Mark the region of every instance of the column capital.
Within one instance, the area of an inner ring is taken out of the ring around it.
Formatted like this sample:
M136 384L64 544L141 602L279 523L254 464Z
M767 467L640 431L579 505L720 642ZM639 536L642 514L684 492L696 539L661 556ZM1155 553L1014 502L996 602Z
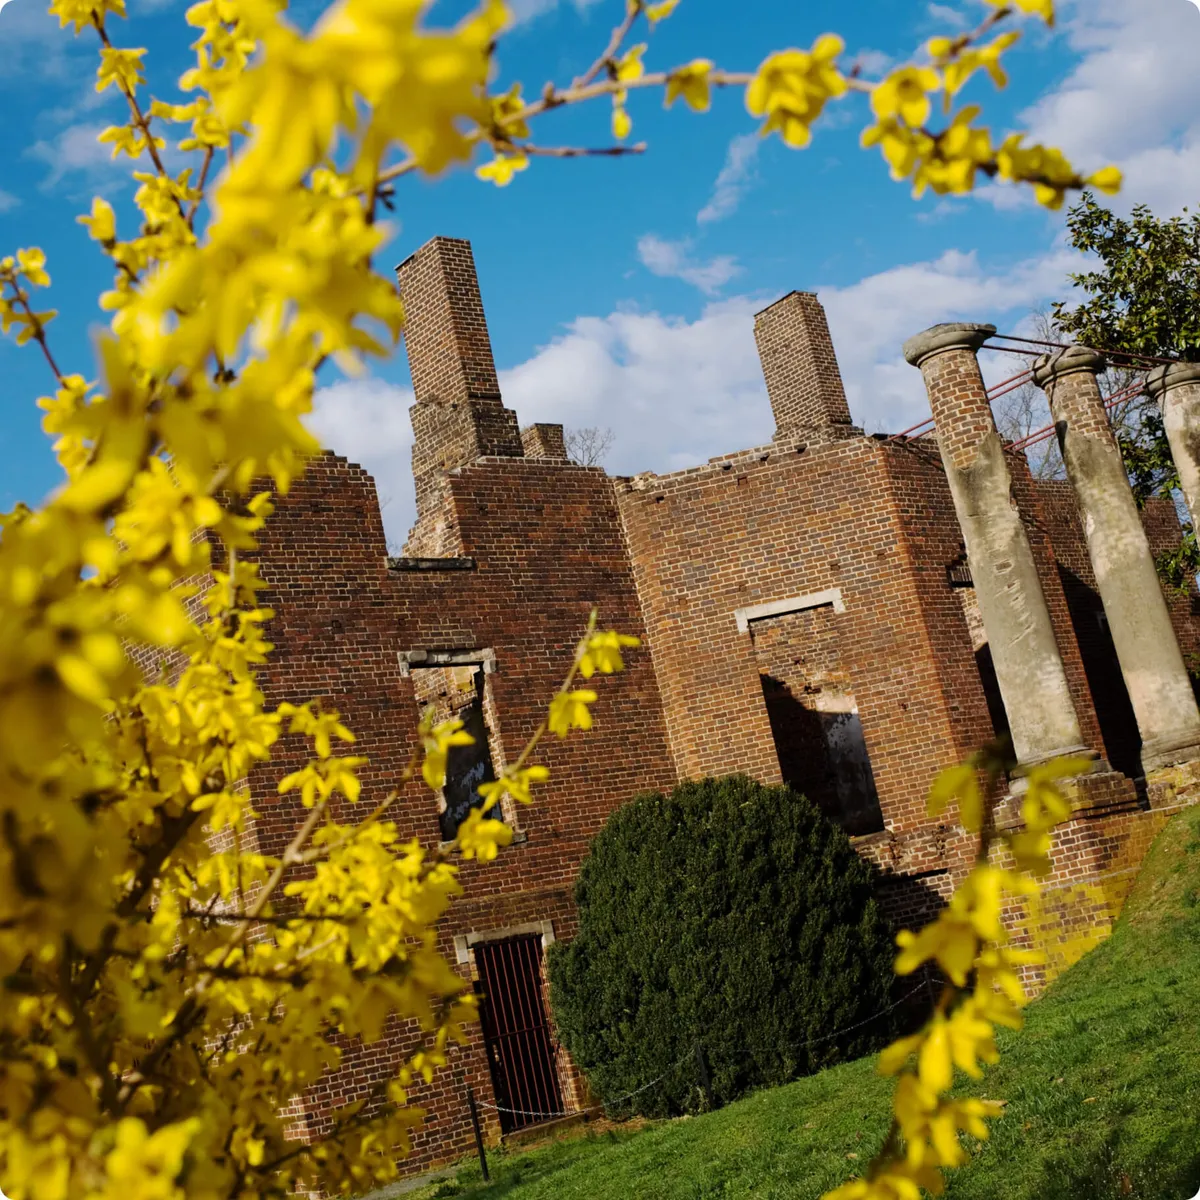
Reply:
M997 332L996 326L988 324L968 323L943 323L934 326L910 338L904 343L903 352L906 359L913 366L920 367L926 359L943 352L956 349L966 349L976 352L986 340Z
M1166 394L1175 388L1189 384L1200 383L1200 363L1177 362L1159 365L1149 372L1146 382L1146 388L1151 397L1161 406Z
M1084 372L1098 376L1106 367L1107 361L1103 353L1078 345L1072 345L1040 356L1035 362L1032 370L1033 382L1044 391L1058 379L1069 375Z

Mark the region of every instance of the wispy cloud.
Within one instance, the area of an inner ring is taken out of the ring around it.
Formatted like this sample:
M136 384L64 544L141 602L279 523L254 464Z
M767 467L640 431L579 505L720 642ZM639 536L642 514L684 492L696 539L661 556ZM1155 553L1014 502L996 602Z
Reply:
M45 164L50 170L39 186L43 191L57 187L68 175L83 174L90 186L94 186L121 168L111 158L111 146L97 142L98 137L105 127L101 124L80 123L67 126L52 138L37 140L22 153L26 157Z
M511 0L510 7L513 14L514 24L520 25L533 20L541 15L559 8L561 0ZM579 13L583 13L601 0L570 0L571 6Z
M652 273L661 277L677 278L697 288L706 295L715 296L724 285L742 271L734 255L718 255L707 261L698 261L692 257L692 244L689 238L670 242L653 234L646 234L639 238L637 245L639 260Z
M745 193L755 182L755 170L761 139L755 132L736 136L729 145L724 165L717 177L710 199L697 215L697 222L702 225L724 219L735 212Z
M927 4L926 11L929 18L957 30L966 29L970 23L969 17L961 11L946 4L932 2Z
M882 51L870 49L865 49L856 53L853 61L862 71L871 76L881 75L891 67L895 61L892 56ZM936 8L942 6L932 5Z
M20 203L20 198L0 188L0 213L8 212L17 207Z

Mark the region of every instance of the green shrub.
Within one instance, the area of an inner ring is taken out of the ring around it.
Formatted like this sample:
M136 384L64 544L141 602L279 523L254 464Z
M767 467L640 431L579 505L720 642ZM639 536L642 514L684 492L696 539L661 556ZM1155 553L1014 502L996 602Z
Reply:
M846 836L809 801L788 788L764 786L742 775L681 785L669 795L645 794L614 813L593 843L575 888L581 926L574 941L550 947L551 1002L559 1035L599 1099L620 1111L659 1116L727 1103L755 1087L778 1084L845 1058L866 1054L887 1039L889 1021L870 1019L887 1007L894 982L892 938L873 897L873 870L854 852ZM692 1048L701 1045L711 1078L711 1095L702 1096ZM613 1102L662 1075L664 1080L626 1102ZM865 1021L866 1025L835 1037L826 1036Z

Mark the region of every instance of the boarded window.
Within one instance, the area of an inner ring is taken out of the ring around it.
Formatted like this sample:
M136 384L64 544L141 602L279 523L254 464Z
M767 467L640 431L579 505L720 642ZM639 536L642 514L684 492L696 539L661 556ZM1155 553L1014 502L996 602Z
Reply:
M849 677L842 665L834 609L829 605L755 620L749 624L783 781L806 795L851 835L882 830L883 820L857 704Z
M450 747L447 760L446 781L439 801L439 821L442 838L448 842L455 837L459 826L473 808L483 803L478 791L481 784L495 780L495 776L485 712L485 677L481 664L414 668L411 672L417 699L422 708L433 703L440 720L456 718L463 722L464 730L474 738L474 745Z

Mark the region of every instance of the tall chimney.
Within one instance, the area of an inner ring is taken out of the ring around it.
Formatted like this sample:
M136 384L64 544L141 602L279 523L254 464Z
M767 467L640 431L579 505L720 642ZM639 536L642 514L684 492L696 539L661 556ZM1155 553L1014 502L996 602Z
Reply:
M776 425L776 441L791 436L841 437L859 434L852 421L825 314L816 294L794 291L755 315L755 337Z
M471 247L466 240L436 237L399 265L397 273L406 316L405 341L416 400L410 411L414 434L412 457L417 503L417 520L405 552L418 557L440 557L455 554L456 534L445 473L485 456L522 457L524 452L516 414L503 406Z

